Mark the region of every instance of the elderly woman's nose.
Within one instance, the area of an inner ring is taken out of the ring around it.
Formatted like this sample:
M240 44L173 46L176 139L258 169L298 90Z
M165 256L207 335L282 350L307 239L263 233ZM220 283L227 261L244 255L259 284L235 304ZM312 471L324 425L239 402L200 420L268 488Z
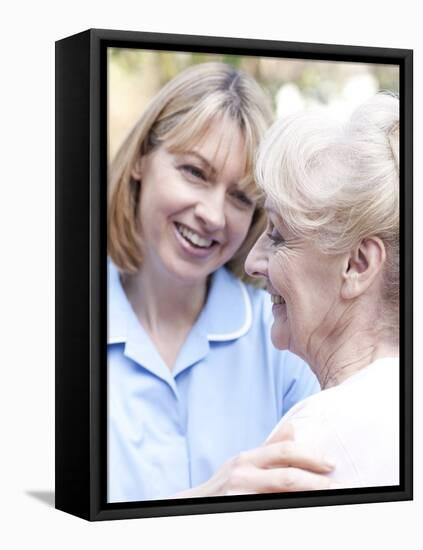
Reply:
M251 250L246 259L245 264L245 270L247 274L253 277L267 277L267 257L264 248L262 244L262 237L260 237Z

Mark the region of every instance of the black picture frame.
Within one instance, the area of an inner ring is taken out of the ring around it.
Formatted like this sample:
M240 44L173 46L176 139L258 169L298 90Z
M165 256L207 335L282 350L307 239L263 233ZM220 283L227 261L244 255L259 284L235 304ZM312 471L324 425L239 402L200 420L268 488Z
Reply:
M332 505L408 500L412 499L413 468L412 321L412 259L413 75L413 50L318 44L91 29L56 42L56 371L56 431L56 508L90 521L99 520ZM400 485L396 487L345 489L274 495L269 494L120 503L106 503L106 453L107 275L106 271L107 141L107 71L106 52L108 47L216 53L385 64L398 64L400 73L400 95L401 137L400 148L401 254L400 347L401 353L400 450Z

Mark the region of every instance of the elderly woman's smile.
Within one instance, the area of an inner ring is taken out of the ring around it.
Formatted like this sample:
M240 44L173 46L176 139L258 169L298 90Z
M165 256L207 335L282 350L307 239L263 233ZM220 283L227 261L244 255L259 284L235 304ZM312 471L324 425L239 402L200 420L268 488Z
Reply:
M342 317L342 313L346 306L340 295L342 267L345 261L342 255L327 256L322 253L310 242L294 235L275 211L268 207L269 220L268 229L260 238L247 259L246 270L252 275L261 276L266 279L267 289L272 298L274 321L271 332L273 344L280 349L289 349L298 355L308 360L318 352L323 344L327 342Z
M273 304L276 305L285 304L285 300L280 296L275 294L271 294L271 299Z

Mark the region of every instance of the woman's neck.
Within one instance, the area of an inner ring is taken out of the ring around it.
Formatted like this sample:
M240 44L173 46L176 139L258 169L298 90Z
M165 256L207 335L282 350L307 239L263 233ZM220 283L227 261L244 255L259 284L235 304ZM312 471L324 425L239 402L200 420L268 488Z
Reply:
M205 302L207 291L207 281L195 285L179 284L173 280L169 280L152 273L145 267L135 274L127 275L122 279L122 285L132 308L143 325L149 332L156 333L166 326L172 326L175 331L180 327L192 326L199 315Z
M338 385L348 378L369 365L378 359L386 357L394 357L399 355L398 339L392 336L391 331L382 326L375 316L354 314L328 333L326 337L321 339L319 344L306 360L316 375L323 389Z
M386 357L394 357L399 355L399 348L383 341L379 342L370 338L366 338L366 334L362 333L357 333L357 338L345 343L328 357L315 371L320 383L322 389L326 389L340 384L350 377L371 364L378 359Z

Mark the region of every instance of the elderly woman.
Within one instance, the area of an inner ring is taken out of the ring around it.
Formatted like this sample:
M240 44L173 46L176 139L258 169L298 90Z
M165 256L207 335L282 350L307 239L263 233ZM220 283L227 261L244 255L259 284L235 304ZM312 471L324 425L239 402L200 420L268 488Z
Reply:
M341 487L357 487L395 485L399 482L399 216L399 101L394 96L380 94L355 111L347 123L329 122L327 113L301 114L275 124L268 133L260 149L257 166L258 183L265 192L268 226L247 258L246 269L251 276L265 277L268 291L272 296L274 321L271 330L272 342L277 348L292 351L309 364L319 380L323 391L297 404L281 421L268 440L273 442L287 420L294 426L296 442L324 448L336 464L336 469L327 475Z

